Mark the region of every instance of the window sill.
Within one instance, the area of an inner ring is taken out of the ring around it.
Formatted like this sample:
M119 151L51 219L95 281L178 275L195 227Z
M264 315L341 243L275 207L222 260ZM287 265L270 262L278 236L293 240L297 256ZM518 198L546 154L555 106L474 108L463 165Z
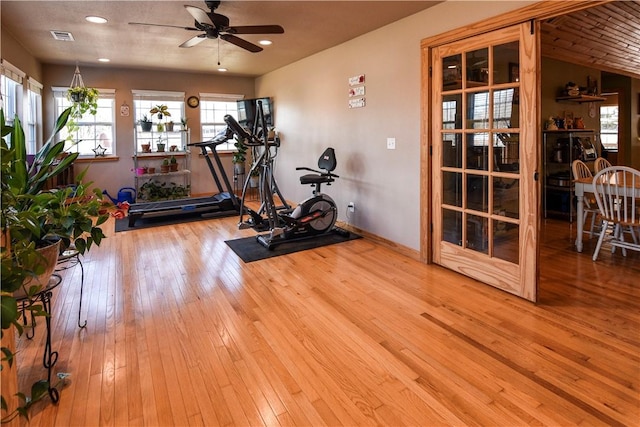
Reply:
M83 163L104 162L108 162L119 161L119 157L118 156L114 156L94 157L87 156L85 157L78 157L75 162L78 163Z

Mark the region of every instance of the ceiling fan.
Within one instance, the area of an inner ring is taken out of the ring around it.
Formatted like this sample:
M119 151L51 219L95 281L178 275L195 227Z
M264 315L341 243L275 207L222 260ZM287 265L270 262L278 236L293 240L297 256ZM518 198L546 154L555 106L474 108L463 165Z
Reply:
M130 22L128 23L132 25L141 25L179 28L190 31L199 31L204 32L191 38L180 45L181 48L189 48L198 44L207 39L215 39L219 38L251 52L261 52L263 48L241 38L236 36L236 34L280 34L284 33L284 29L278 25L230 26L228 17L214 12L220 4L220 1L205 1L205 3L210 10L208 12L195 6L183 5L187 11L195 20L194 27L185 27L172 25Z

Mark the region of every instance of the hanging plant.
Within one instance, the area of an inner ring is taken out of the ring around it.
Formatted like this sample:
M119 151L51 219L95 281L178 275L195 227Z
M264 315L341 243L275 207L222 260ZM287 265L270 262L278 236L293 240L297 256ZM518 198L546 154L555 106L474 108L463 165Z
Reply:
M73 87L67 90L67 98L72 104L72 115L77 118L80 118L84 113L88 112L94 116L97 112L97 104L99 93L97 89L84 87Z
M76 67L73 78L67 93L67 98L71 103L71 113L67 125L67 129L69 133L68 139L72 139L75 131L79 128L76 121L81 118L83 114L88 113L94 116L97 112L97 103L99 96L98 90L94 88L85 87L77 64Z
M154 107L150 110L150 114L155 115L153 114L157 114L158 120L162 120L164 116L169 117L171 116L167 106L163 104Z

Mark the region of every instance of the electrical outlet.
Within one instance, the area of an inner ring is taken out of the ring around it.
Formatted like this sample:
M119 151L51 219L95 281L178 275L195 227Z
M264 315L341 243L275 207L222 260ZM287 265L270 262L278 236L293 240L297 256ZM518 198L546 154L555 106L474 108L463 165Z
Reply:
M348 205L348 210L350 213L354 213L355 211L355 206L354 202L350 202Z
M396 148L396 139L394 138L387 138L387 149L392 150Z

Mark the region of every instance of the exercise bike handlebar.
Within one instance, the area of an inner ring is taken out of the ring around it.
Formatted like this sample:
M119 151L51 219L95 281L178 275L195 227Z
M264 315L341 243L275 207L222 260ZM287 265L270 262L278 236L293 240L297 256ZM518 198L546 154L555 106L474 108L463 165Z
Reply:
M337 175L331 172L325 172L313 169L306 167L296 167L296 170L304 170L313 172L326 176L339 178L339 175Z

